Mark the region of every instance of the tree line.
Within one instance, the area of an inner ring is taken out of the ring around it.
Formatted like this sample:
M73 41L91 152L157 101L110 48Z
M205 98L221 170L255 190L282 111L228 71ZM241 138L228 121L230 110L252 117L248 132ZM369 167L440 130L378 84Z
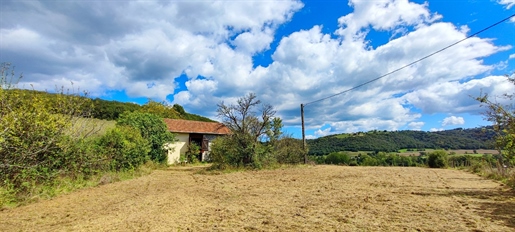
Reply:
M350 155L348 152L334 152L327 155L319 156L310 156L310 159L318 164L328 164L354 166L392 166L415 167L417 166L433 168L442 168L451 167L455 168L477 166L485 165L491 168L496 166L499 155L485 155L481 156L467 155L456 155L443 150L437 150L427 153L422 151L420 155L414 156L403 156L398 154L382 152L371 152L364 154L359 154L355 156Z
M83 107L88 110L88 116L93 118L105 120L116 120L125 112L149 112L164 118L177 119L181 119L199 121L214 122L211 119L198 115L186 112L182 106L178 104L170 105L164 102L157 102L150 99L143 105L127 102L112 101L96 98L91 100L83 99L88 102L88 105ZM41 91L22 89L15 88L11 89L4 89L4 95L25 96L33 96L43 100L44 105L41 107L52 108L60 104L61 98L88 98L87 95L77 95L79 92L77 90L73 90L61 88L56 90L56 93L52 93ZM65 95L60 95L61 92ZM70 94L75 92L75 94Z
M333 152L346 151L372 151L397 152L401 149L474 149L494 149L494 138L496 134L492 127L482 127L484 128L464 129L459 128L457 129L435 132L413 131L379 131L361 132L350 134L346 134L332 135L311 140L307 140L310 155L325 155Z

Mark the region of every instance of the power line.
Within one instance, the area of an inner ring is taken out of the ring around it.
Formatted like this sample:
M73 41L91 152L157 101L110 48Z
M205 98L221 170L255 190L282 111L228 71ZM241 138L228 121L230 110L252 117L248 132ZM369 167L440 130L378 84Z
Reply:
M515 16L515 14L512 15L507 17L481 30L475 33L470 35L465 38L454 43L434 52L419 59L399 68L378 77L343 91L320 99L303 104L303 106L309 105L315 103L334 97L345 93L351 91L368 84L378 80L382 78L397 72L408 67L412 65L428 58L447 49L456 45L462 42L483 32L502 23Z

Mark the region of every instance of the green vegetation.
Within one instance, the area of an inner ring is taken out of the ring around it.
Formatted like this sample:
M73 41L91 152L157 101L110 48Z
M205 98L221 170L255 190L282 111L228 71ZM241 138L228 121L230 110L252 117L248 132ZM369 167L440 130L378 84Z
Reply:
M494 100L487 94L482 95L476 99L483 104L481 105L487 107L487 111L485 113L486 119L494 123L493 129L495 132L495 147L501 155L498 155L497 172L491 172L496 178L505 179L515 188L515 174L512 169L515 167L515 105L512 103L515 98L515 88L514 91L510 93L506 93L501 96L494 96ZM508 81L515 87L515 73L511 77L507 76ZM507 103L503 105L499 99L504 99Z
M379 131L362 132L351 134L344 134L327 136L312 140L307 140L310 155L325 155L333 152L346 151L355 152L359 151L392 152L398 152L402 149L410 150L433 149L493 149L493 139L495 132L492 127L484 127L486 128L465 129L457 128L459 129L435 132L411 131L391 131L393 132Z
M130 112L126 112L121 115L117 121L117 125L122 125L130 126L139 130L141 136L149 142L151 148L148 153L149 158L153 161L159 163L165 163L167 160L167 154L164 145L167 143L173 142L175 139L174 135L168 131L167 127L162 118L156 115L150 113Z
M158 102L150 100L142 106L132 103L125 103L114 101L110 101L99 99L98 98L93 100L94 106L92 110L92 117L100 119L111 120L116 120L125 112L136 112L149 113L154 114L163 118L177 119L181 119L199 121L214 122L211 119L197 115L188 113L179 104L175 104L171 106L164 102Z
M99 152L110 158L110 170L117 171L135 169L147 161L148 156L141 154L148 154L151 150L149 142L141 136L140 131L135 128L127 126L117 126L108 132L97 141Z
M223 169L230 167L249 167L256 168L271 167L278 163L298 163L302 161L305 153L299 140L295 140L288 137L284 137L281 132L282 122L281 118L274 117L275 111L272 106L265 104L261 104L261 101L257 99L255 94L252 93L238 99L237 104L226 105L223 102L218 105L218 115L222 118L225 125L233 131L231 135L220 137L214 140L211 149L210 157L213 163L213 168Z
M431 168L446 168L448 164L448 161L447 152L443 151L439 150L441 151L436 151L432 152L428 155L427 162L428 166Z
M62 102L62 98L70 98L69 101L77 100L83 98L88 104L87 106L83 106L85 111L86 109L90 117L105 120L116 120L125 112L136 112L151 113L164 118L180 119L199 121L213 122L213 120L199 115L188 113L178 103L171 106L163 102L156 102L149 99L147 103L143 105L125 102L103 100L98 98L92 100L85 94L73 94L73 91L61 89L56 90L57 93L50 93L41 91L10 88L4 88L4 94L20 96L20 95L36 97L44 102L43 106L58 109Z
M163 148L164 143L173 141L173 136L168 132L162 118L153 114L138 112L128 112L121 114L116 125L112 122L106 122L90 118L94 105L86 93L75 93L61 88L56 94L49 94L36 91L19 90L15 84L20 77L16 77L9 64L2 64L0 71L0 136L0 206L15 204L43 196L50 196L73 189L91 185L91 180L100 183L109 183L132 173L140 173L139 169L146 163L145 167L156 167L147 160L161 163L167 158Z
M324 156L310 156L309 158L314 162L318 164L335 164L339 165L360 166L402 166L406 167L417 166L427 166L427 155L413 156L401 156L394 153L376 152L365 154L361 154L354 156L350 155L349 152L335 152Z

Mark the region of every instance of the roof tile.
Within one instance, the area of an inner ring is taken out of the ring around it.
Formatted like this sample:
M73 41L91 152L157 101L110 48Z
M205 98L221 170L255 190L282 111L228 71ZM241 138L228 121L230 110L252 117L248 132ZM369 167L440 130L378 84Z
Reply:
M165 117L164 121L167 126L169 131L173 132L186 133L191 133L214 134L229 134L231 133L230 129L223 124L218 122L211 122L193 121L189 120L171 119L166 119Z

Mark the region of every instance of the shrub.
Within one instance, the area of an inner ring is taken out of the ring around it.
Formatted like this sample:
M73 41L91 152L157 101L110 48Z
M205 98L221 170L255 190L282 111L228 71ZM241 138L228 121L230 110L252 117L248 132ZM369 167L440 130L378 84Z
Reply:
M121 115L117 121L117 125L124 125L139 129L141 136L149 142L151 150L148 153L151 160L158 163L163 163L167 161L167 153L164 146L166 143L173 142L175 139L174 135L168 131L167 127L162 118L153 114L148 113L134 112L126 112Z
M304 162L304 156L306 152L302 147L302 140L286 137L275 142L275 151L277 162L285 164L294 164Z
M229 166L239 166L244 165L239 154L238 147L233 145L236 141L233 135L226 136L218 137L212 141L210 155L211 160L214 164L214 168L224 169Z
M447 157L447 153L446 152L441 150L436 150L438 151L431 152L428 156L427 163L428 161L428 166L431 168L443 168L447 167L448 163Z
M69 167L76 161L74 156L69 157L65 151L75 146L76 137L72 138L69 132L74 123L74 119L78 117L87 117L91 103L91 99L66 91L62 88L50 98L48 94L35 91L17 89L16 81L22 77L16 78L9 64L3 63L0 68L0 129L0 183L5 186L9 185L20 192L27 192L37 184L50 181L59 174L63 173L63 167Z
M349 164L350 162L350 158L348 154L344 153L340 153L334 152L336 153L330 153L325 159L325 163L328 164Z
M103 136L98 141L99 150L106 158L109 162L110 169L114 171L119 171L123 170L134 169L146 162L149 158L147 154L150 150L150 146L147 140L146 140L141 136L140 131L134 128L126 126L117 126L109 131Z
M193 142L190 142L188 146L188 151L187 149L185 156L184 154L185 161L189 162L190 163L198 163L199 161L198 155L200 154L200 146Z

